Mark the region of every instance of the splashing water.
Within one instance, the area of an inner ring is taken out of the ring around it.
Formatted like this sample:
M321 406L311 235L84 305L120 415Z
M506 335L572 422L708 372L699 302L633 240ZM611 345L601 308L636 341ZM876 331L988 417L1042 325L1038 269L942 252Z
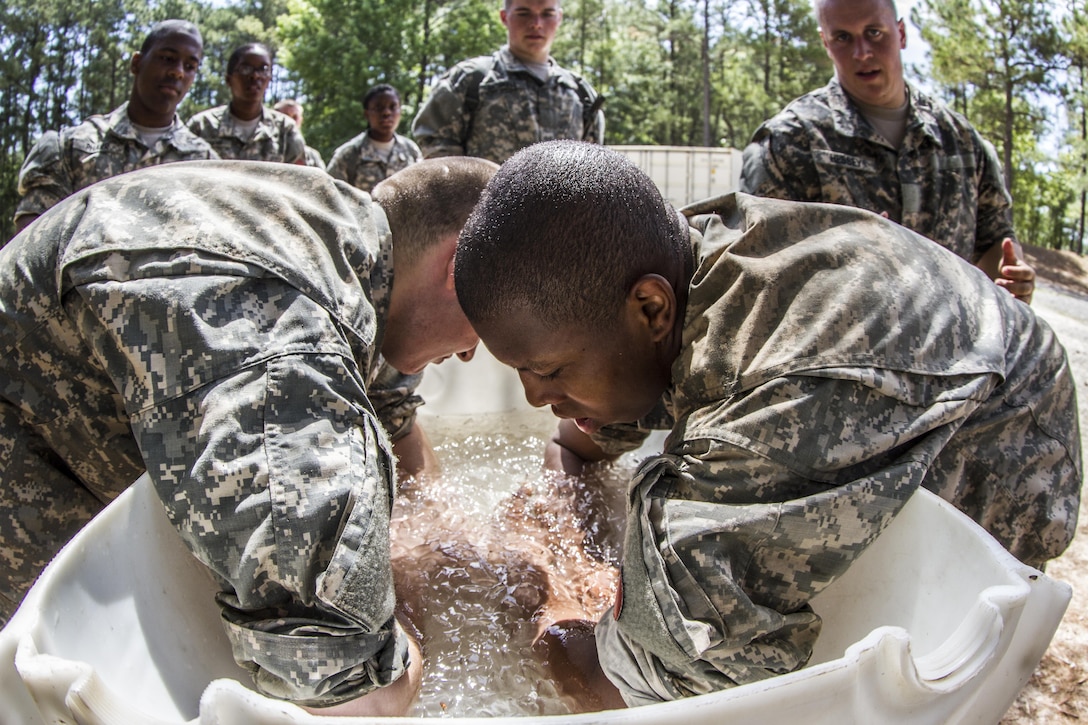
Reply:
M542 470L544 444L556 421L542 410L466 417L426 418L424 424L442 464L442 476L403 480L392 514L393 562L401 608L417 629L425 652L422 690L412 716L511 716L560 715L583 711L588 706L558 684L540 645L533 645L544 628L559 620L596 620L612 605L618 580L617 565L622 540L625 487L631 465L603 466L578 480Z

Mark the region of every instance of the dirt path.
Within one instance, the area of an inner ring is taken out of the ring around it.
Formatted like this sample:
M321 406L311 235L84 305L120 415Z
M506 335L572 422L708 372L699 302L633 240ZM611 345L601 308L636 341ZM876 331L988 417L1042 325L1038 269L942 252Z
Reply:
M1063 725L1088 721L1088 500L1082 500L1077 534L1069 549L1060 557L1049 564L1047 574L1073 586L1073 596L1064 618L1039 668L1002 721L1000 725ZM1069 289L1050 285L1039 285L1033 303L1034 310L1049 323L1066 347L1077 384L1083 450L1088 448L1088 296Z

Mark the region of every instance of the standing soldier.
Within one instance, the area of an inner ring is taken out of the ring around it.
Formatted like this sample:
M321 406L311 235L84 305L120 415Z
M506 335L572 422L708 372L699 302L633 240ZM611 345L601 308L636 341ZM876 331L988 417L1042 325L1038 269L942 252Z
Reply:
M454 155L478 156L500 163L522 148L537 142L558 139L572 139L604 143L604 116L600 108L603 100L586 80L559 65L549 53L563 16L559 0L506 0L499 16L507 29L508 43L491 55L468 59L454 66L436 84L413 122L412 133L426 158Z
M92 115L79 125L43 134L28 154L20 172L18 187L21 199L13 216L17 232L67 196L102 179L143 167L177 161L218 158L207 143L187 130L175 113L191 86L204 56L201 32L194 24L181 20L166 20L152 27L140 50L131 57L130 70L134 78L129 100L107 115Z
M284 114L265 107L263 100L272 76L272 52L262 43L249 43L235 49L228 60L226 78L233 98L229 104L212 108L194 115L187 124L191 131L209 142L221 158L257 161L283 162L304 165L306 145L302 134L295 122Z
M360 189L368 192L382 180L398 171L422 160L421 150L413 141L395 132L401 117L401 103L398 91L390 84L380 84L371 88L364 97L363 104L368 126L366 130L336 149L327 170L335 178L343 180Z

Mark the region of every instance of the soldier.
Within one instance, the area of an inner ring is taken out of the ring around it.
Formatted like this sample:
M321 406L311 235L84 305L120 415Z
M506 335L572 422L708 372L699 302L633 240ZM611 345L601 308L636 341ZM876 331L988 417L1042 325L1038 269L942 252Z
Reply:
M261 692L334 713L364 713L359 696L399 680L410 666L409 678L383 693L400 712L418 685L419 659L393 615L394 595L389 560L389 514L397 466L406 473L433 471L434 455L415 420L417 376L428 363L452 356L471 359L478 339L458 305L450 276L456 235L495 167L484 160L452 159L418 164L381 184L372 198L314 169L267 163L203 162L125 174L80 191L0 251L0 552L0 612L6 620L49 558L97 512L146 470L184 542L219 580L223 621L237 658Z
M819 201L856 206L882 214L937 242L986 271L995 282L1028 304L1033 296L1035 271L1025 261L1012 227L1011 202L995 151L963 117L904 81L901 50L906 47L906 31L892 0L815 0L821 39L836 69L836 77L825 87L798 98L757 130L743 155L741 190L762 196L803 201Z
M1047 325L978 270L938 245L876 214L846 206L790 202L735 194L693 205L680 216L665 203L651 180L621 155L595 145L553 141L526 149L507 161L490 183L459 239L453 274L462 308L494 357L518 370L530 404L548 405L561 420L546 454L548 465L576 474L584 464L638 446L650 427L672 427L661 455L643 461L630 486L620 595L596 628L601 664L629 705L675 699L763 679L804 666L821 627L808 602L846 569L922 485L959 507L1024 562L1038 567L1062 552L1074 534L1082 478L1075 390L1064 350Z
M275 103L274 110L284 114L294 120L301 133L303 125L304 110L301 104L297 101L293 99L285 99ZM306 145L305 150L305 165L317 168L325 169L325 163L319 151L311 146Z
M369 191L383 179L423 158L419 147L411 140L395 132L401 117L401 103L398 91L390 84L380 84L371 88L364 96L363 104L368 126L366 130L336 149L328 166L329 173L335 178L341 179L364 191Z
M272 76L272 59L270 50L262 43L249 43L235 49L228 60L225 77L231 92L230 104L212 108L196 114L188 122L188 129L209 142L222 159L231 159L282 162L304 165L306 145L302 134L295 122L285 115L264 106L263 99Z
M63 198L102 179L143 167L177 161L214 159L216 155L209 145L189 132L177 118L176 109L191 87L203 57L203 42L199 29L189 21L167 20L154 26L130 61L130 71L134 78L129 100L106 116L93 115L79 125L43 134L28 154L20 172L18 188L21 198L14 215L16 231L20 230Z
M554 139L579 139L600 143L604 142L604 114L599 110L603 100L585 79L560 66L550 55L550 49L563 16L559 0L506 0L499 16L507 31L508 43L495 53L462 61L444 74L434 87L413 122L412 134L427 158L452 155L478 156L500 163L520 149L537 142Z

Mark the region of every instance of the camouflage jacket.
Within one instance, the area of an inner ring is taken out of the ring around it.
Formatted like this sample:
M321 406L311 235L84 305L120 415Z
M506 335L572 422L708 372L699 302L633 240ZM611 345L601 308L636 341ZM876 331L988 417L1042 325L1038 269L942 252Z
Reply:
M797 204L736 194L689 207L696 267L684 318L683 345L664 404L674 423L662 454L642 463L631 486L620 598L598 626L598 647L605 670L631 704L677 699L767 678L805 665L821 626L808 601L835 580L883 529L920 485L959 506L1023 560L1037 565L1063 551L1075 531L1081 475L1075 391L1064 350L1048 326L1027 307L990 283L985 274L936 245L874 214L846 207L822 205L800 211Z
M95 114L76 126L43 134L29 152L20 171L18 189L21 198L14 215L16 220L25 215L38 216L69 195L100 180L143 167L178 161L216 159L217 155L208 144L185 128L176 116L169 132L149 148L144 144L128 117L127 102L105 116Z
M321 154L318 150L310 146L306 146L305 151L305 164L308 166L318 168L324 170L326 166Z
M576 139L604 143L604 114L599 110L598 95L586 81L549 59L550 74L546 82L539 81L505 46L494 54L465 60L448 70L435 85L413 122L412 134L427 158L455 155L482 157L500 164L519 150L538 142L557 139Z
M411 399L415 383L383 364L379 354L392 284L391 240L385 216L369 197L315 169L268 163L195 162L116 177L73 196L0 250L0 414L15 411L16 420L1 415L0 474L0 509L35 520L38 507L68 505L63 491L36 503L24 497L7 506L2 499L28 488L9 461L22 454L9 443L33 429L36 449L73 479L72 489L89 489L105 501L117 496L144 467L185 543L221 582L220 606L236 659L252 672L258 689L273 696L324 706L356 696L399 677L407 662L407 641L395 622L388 535L396 471L388 436L408 427L419 399ZM0 533L13 523L0 516Z
M825 87L797 99L758 129L743 155L741 190L762 196L843 204L888 214L889 218L941 244L966 260L975 262L994 244L1007 237L1014 238L1010 199L995 151L962 116L908 85L910 109L905 136L898 152L876 132L835 79Z
M294 120L284 114L266 107L252 137L247 140L241 136L228 106L224 105L200 112L189 119L187 126L193 133L207 141L223 159L296 163L305 161L305 140Z
M364 131L336 149L327 167L328 173L335 178L343 180L359 189L369 192L381 181L396 172L422 160L422 154L419 148L413 141L399 134L394 134L394 143L388 162L373 144L368 133Z

